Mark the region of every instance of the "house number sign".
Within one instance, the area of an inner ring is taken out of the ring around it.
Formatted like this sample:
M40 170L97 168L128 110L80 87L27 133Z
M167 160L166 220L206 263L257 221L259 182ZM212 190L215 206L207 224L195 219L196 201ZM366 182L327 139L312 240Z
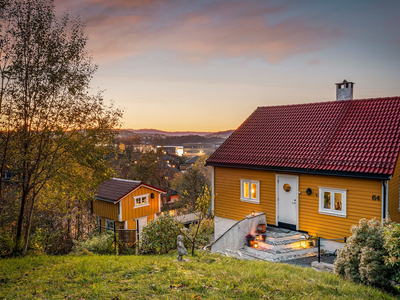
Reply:
M380 196L378 195L379 196L373 195L372 198L373 201L380 201Z

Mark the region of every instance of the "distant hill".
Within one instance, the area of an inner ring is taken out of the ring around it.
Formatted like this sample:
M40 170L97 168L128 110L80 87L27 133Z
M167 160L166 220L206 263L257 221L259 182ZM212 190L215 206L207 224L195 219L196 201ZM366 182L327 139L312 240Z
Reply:
M137 129L139 130L131 129L122 129L121 131L120 129L121 135L126 136L137 134L163 135L167 137L178 136L190 136L188 135L202 136L208 138L213 137L217 137L226 138L235 130L230 130L215 132L208 132L186 131L165 131L154 129Z
M226 139L232 134L233 130L222 131L218 132L199 132L189 131L171 132L153 129L141 129L137 130L129 129L123 129L119 131L119 135L118 139L122 142L126 142L126 141L131 139L138 135L140 136L141 140L144 144L153 144L155 141L158 145L173 146L181 146L185 143L222 143Z

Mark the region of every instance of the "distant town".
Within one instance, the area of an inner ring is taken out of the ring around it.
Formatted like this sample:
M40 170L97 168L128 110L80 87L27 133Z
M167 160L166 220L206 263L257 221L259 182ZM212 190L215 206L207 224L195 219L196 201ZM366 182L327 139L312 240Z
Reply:
M120 145L122 151L126 145L134 145L137 147L147 147L155 145L159 147L163 146L165 153L174 155L183 156L190 158L197 156L210 155L231 135L234 130L230 130L217 132L194 132L190 131L174 132L163 131L152 129L141 129L137 130L129 129L121 129L119 134L116 140Z

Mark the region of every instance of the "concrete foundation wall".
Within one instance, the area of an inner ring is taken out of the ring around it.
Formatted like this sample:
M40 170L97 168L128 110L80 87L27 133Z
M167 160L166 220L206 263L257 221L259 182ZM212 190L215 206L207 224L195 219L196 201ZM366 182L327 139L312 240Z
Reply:
M249 215L244 219L238 222L234 220L222 218L219 218L218 222L215 222L215 227L216 241L212 244L211 249L211 253L215 253L218 251L223 251L227 249L232 250L236 250L243 246L246 241L246 235L250 233L250 234L255 235L257 230L257 226L262 223L267 224L266 222L265 213L257 213L253 216ZM234 224L228 228L229 224ZM220 234L219 238L216 234Z
M334 251L338 249L343 248L344 244L345 243L334 241L330 241L322 239L321 240L321 245L325 250L334 252Z

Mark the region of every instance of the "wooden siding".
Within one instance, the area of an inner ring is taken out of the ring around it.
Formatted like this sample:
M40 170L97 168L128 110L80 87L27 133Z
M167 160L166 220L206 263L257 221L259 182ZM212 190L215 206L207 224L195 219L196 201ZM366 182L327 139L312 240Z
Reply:
M252 211L259 212L265 212L268 225L269 224L276 225L275 210L275 175L273 172L269 172L257 170L253 170L230 168L214 167L214 187L215 191L214 212L216 216L237 220L241 220ZM247 203L240 200L240 179L259 180L260 182L260 204Z
M299 191L301 192L299 196L299 230L307 231L314 236L320 236L326 238L338 238L349 237L351 234L350 229L352 225L357 224L361 218L365 218L369 219L374 218L381 219L381 201L373 201L371 196L376 195L382 199L382 180L377 180L343 177L302 174L299 177ZM347 218L319 214L319 196L316 196L319 192L318 186L345 189L347 189ZM307 196L306 192L307 187L312 189L312 194Z
M136 220L134 219L129 220L125 221L127 222L127 229L136 229Z
M381 218L381 201L372 201L372 195L382 195L381 180L362 179L343 177L286 173L278 173L282 175L299 175L299 230L307 231L312 235L317 235L326 238L341 238L345 236L350 236L350 229L353 224L358 224L360 218ZM276 173L269 171L216 167L214 167L214 181L215 197L214 210L216 216L237 220L241 220L253 210L266 213L267 224L276 225ZM324 215L318 212L319 207L318 186L347 189L347 218ZM260 204L254 204L240 201L240 179L260 180ZM309 197L306 193L306 188L311 188L313 192Z
M122 221L148 216L154 217L154 214L160 212L159 201L159 195L160 193L146 187L142 186L133 192L124 197L121 201L122 215ZM134 196L145 195L148 194L149 205L141 207L135 208L135 202ZM154 199L151 199L151 193L154 193ZM131 229L133 228L128 228Z
M389 182L388 193L388 208L390 219L393 221L400 223L400 210L399 212L400 206L399 200L400 176L400 164L398 159L396 166L393 176Z
M115 223L116 229L124 229L124 222L120 222L116 221ZM101 217L101 226L105 227L106 225L105 219L106 219L105 217ZM103 232L106 230L103 228L102 227L101 232ZM108 217L107 219L109 219ZM113 220L115 220L114 218Z
M100 200L94 200L93 203L93 213L96 215L110 219L118 221L118 205L113 203Z

